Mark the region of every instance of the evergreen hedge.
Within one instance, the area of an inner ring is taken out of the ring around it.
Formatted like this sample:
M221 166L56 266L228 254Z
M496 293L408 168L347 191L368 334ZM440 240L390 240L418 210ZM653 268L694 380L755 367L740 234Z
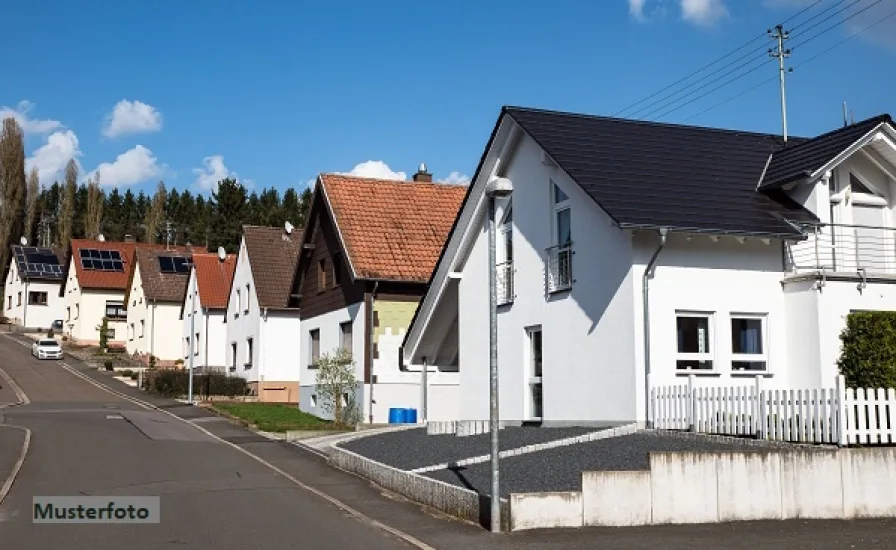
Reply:
M840 335L842 345L840 358L838 362L839 371L845 378L847 387L866 388L887 388L896 387L896 312L888 311L850 313L847 318L847 325Z
M245 379L237 376L229 377L221 373L203 374L193 374L193 391L195 396L225 396L230 398L248 395L249 389ZM189 379L188 371L171 369L148 369L144 381L144 389L161 396L172 398L179 398L188 395Z

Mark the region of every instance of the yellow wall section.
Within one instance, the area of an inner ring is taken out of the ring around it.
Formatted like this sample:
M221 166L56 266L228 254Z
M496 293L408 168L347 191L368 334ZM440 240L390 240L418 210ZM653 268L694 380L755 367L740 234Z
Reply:
M378 318L378 324L374 329L374 342L378 341L380 335L384 334L387 327L391 328L393 334L398 334L400 330L407 330L418 306L418 302L414 301L397 301L375 300L374 305L374 309Z

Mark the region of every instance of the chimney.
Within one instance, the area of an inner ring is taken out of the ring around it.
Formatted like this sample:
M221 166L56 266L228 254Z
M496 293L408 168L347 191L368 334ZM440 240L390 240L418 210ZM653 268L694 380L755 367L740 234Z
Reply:
M124 242L134 242L135 240L132 234L125 234L124 237Z
M418 168L418 172L413 175L413 181L418 182L432 182L432 174L427 171L426 163L421 162Z

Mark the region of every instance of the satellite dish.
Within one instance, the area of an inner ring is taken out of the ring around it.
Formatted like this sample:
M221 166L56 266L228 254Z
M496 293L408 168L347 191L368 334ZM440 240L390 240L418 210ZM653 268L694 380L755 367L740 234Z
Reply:
M105 242L105 237L103 234L99 234L97 238L97 240L101 242Z
M219 260L224 261L226 258L226 250L222 247L218 247L217 252Z
M291 234L294 228L294 226L288 221L286 221L284 226L287 234Z
M28 243L27 237L23 236L20 239L20 243L22 246L26 246Z

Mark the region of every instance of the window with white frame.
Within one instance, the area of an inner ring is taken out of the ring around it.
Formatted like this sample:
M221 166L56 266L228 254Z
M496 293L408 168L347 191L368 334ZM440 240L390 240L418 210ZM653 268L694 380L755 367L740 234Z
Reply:
M247 283L245 286L245 304L243 310L245 314L249 314L250 302L250 285Z
M732 363L731 367L733 371L768 371L766 324L766 314L731 314Z
M238 318L239 316L242 304L241 289L237 288L236 291L236 295L235 302L236 300L236 305L234 313L234 318Z
M677 353L676 360L676 370L714 370L713 313L683 312L676 312Z
M543 415L542 378L542 330L540 326L527 329L528 341L527 357L528 393L526 417L530 420L537 420L541 419Z
M513 216L512 203L507 203L499 228L499 235L496 253L496 292L498 305L507 304L513 301L514 297L513 276L514 272L513 261Z
M139 337L144 339L145 333L145 320L141 318L140 323L140 333Z
M244 367L247 369L251 369L253 362L253 338L246 338L246 358Z
M571 287L573 282L572 276L571 223L571 204L568 195L555 183L551 180L552 218L552 232L553 246L548 250L549 270L548 291L558 291L565 290Z

